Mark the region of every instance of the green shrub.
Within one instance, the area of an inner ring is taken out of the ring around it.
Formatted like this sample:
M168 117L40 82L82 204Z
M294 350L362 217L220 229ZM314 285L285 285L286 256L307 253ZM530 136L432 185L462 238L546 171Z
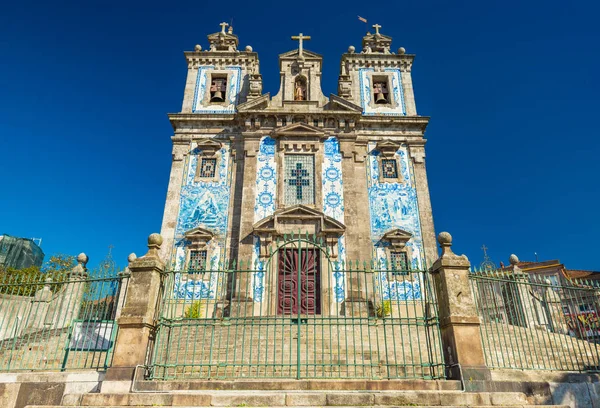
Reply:
M186 310L184 314L185 319L186 318L195 319L204 317L203 316L203 302L199 300L193 302Z
M383 318L390 315L391 313L391 301L387 300L385 300L378 304L376 308L376 316L379 318Z

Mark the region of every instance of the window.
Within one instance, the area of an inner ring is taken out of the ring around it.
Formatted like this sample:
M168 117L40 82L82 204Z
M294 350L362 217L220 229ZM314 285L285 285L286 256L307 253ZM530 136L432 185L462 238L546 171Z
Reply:
M388 82L387 77L373 77L373 100L375 104L388 104L390 103Z
M199 173L199 177L204 178L211 178L215 177L216 165L217 159L215 158L202 158Z
M590 304L580 304L578 307L580 312L589 312L594 311L593 306Z
M381 162L382 177L388 179L397 179L398 177L397 166L397 161L394 159L382 159Z
M193 250L190 252L189 273L204 273L206 268L207 251L205 250L200 251Z
M227 88L227 79L224 75L223 77L219 76L213 76L211 81L210 94L210 103L220 103L225 101L226 92Z
M399 252L391 251L390 254L391 268L393 276L400 275L408 275L409 268L408 257L406 252Z
M314 174L314 155L292 155L285 155L284 166L285 164L284 191L284 200L286 205L303 204L315 204Z

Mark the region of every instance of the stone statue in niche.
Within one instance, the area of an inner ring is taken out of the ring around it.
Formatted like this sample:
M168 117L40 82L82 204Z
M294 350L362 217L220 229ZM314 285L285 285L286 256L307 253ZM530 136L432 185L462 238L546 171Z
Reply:
M303 77L298 77L295 82L294 95L294 100L297 101L302 101L306 100L306 82Z

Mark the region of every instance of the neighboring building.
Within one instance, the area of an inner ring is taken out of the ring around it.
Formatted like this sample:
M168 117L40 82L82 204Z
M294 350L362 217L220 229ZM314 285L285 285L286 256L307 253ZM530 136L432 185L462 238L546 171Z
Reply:
M299 48L279 55L280 89L277 95L263 94L258 55L250 46L238 51L238 37L222 23L222 30L208 36L210 50L185 52L188 70L181 112L168 115L174 130L171 173L161 232L165 240L161 254L175 270L215 268L218 263L260 264L275 251L280 260L286 250L276 248L275 242L291 232L315 235L327 245L328 259L317 263L317 282L321 273L320 267L333 261L376 260L402 268L423 269L438 258L425 165L424 134L429 118L417 114L413 92L411 72L414 55L391 52L391 38L380 33L368 34L363 38L363 52L356 53L353 46L341 57L338 95L325 96L321 89L323 56L303 48L303 41L311 38L299 34ZM267 279L278 272L274 262L267 265ZM251 296L261 296L256 290Z
M504 322L521 326L544 326L553 331L567 333L574 336L600 342L600 323L598 317L600 310L600 272L567 269L558 259L540 262L521 261L516 264L519 272L525 279L515 276L511 267L503 267L495 272L500 279L491 285L479 284L478 288L483 317L492 321ZM512 276L519 284L507 281Z
M44 254L41 248L32 239L24 238L19 238L4 234L5 235L0 235L0 267L6 268L21 269L33 266L41 267L44 258Z

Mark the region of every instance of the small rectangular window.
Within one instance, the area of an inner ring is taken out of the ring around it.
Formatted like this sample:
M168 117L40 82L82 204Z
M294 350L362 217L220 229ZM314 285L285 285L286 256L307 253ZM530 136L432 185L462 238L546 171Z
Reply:
M409 268L408 257L406 252L390 252L391 262L392 276L399 275L409 275Z
M204 273L206 268L207 250L197 251L193 250L190 254L189 273Z
M216 166L216 158L202 158L201 163L200 171L199 172L199 176L202 178L212 178L215 176Z
M397 163L395 159L382 159L381 162L382 175L384 179L385 178L389 179L398 178L397 165Z

